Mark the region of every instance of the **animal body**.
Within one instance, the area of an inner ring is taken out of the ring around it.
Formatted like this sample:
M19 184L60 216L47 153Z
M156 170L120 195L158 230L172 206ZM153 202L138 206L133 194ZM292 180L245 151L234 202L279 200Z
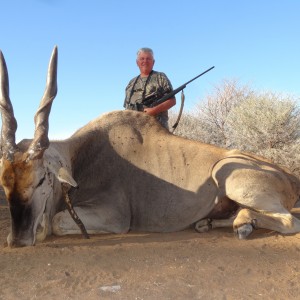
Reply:
M76 234L81 232L66 208L64 197L69 196L76 212L89 234L108 233L125 233L129 231L168 232L183 230L192 225L200 232L219 226L232 226L240 238L245 238L256 228L264 228L274 230L284 234L300 232L300 221L291 215L290 211L298 199L300 188L299 180L295 176L264 159L239 152L185 139L171 134L152 117L140 112L130 111L118 111L105 114L87 124L65 140L48 142L48 119L52 102L56 94L57 50L55 46L50 61L46 89L35 117L35 131L33 140L23 140L16 146L15 141L16 123L8 91L8 76L5 61L1 52L0 71L1 87L0 102L2 117L2 130L0 172L0 183L4 190L8 201L11 215L11 231L7 239L9 246L29 246L51 234L59 235Z

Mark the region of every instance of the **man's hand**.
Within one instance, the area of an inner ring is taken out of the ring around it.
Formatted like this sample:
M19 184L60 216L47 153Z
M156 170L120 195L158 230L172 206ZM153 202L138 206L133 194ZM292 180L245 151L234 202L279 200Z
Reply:
M171 98L160 104L154 107L150 108L144 108L144 112L148 114L149 115L154 116L160 113L161 112L165 111L169 109L176 104L176 102L175 98Z

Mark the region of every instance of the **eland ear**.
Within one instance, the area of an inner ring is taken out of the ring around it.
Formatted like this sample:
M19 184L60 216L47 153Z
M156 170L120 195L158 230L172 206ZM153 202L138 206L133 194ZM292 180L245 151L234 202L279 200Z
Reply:
M52 151L46 151L44 157L44 163L45 167L49 169L61 183L66 183L73 187L77 188L78 186L71 173L70 169L64 166L62 166L61 159L55 149L52 149Z
M66 183L76 188L78 187L78 185L72 176L67 168L61 167L58 171L57 176L58 180L62 183Z

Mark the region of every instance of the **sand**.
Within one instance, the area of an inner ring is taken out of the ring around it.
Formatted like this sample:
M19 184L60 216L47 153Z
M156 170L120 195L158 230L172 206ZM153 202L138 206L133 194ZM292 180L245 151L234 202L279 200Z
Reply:
M81 236L51 237L33 247L11 249L6 246L6 239L10 224L8 207L0 204L0 284L1 282L0 299L127 299L133 300L150 299L294 299L300 299L300 233L286 237L266 230L258 230L247 240L238 240L230 229L219 229L200 234L191 229L175 233L131 233L120 235L113 234L92 236L88 241Z

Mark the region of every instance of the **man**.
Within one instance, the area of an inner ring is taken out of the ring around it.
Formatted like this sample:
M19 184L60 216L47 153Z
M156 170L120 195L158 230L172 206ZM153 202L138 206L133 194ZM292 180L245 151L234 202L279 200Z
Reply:
M154 94L158 94L163 95L169 93L173 90L171 83L165 74L161 72L154 71L153 68L155 62L153 53L152 49L148 48L141 48L137 53L137 57L136 62L138 66L140 71L140 75L132 79L129 83L126 88L126 97L124 103L124 107L127 109L142 110L143 112L156 117L161 124L168 129L168 110L177 103L175 97L171 98L160 104L156 106L152 107L148 107L143 104L143 100L150 95Z

